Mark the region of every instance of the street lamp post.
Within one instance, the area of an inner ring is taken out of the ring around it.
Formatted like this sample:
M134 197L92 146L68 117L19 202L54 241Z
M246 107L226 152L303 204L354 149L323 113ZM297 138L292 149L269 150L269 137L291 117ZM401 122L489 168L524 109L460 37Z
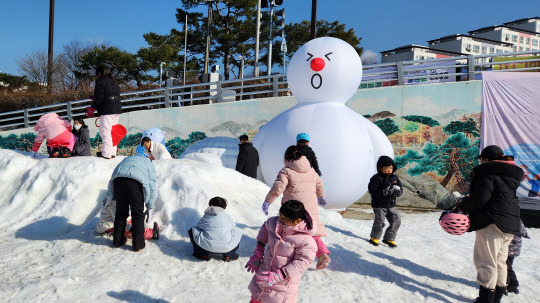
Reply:
M311 39L315 39L316 37L316 20L317 4L317 0L312 0L312 4L311 23Z
M254 76L257 77L259 76L259 48L260 30L261 24L260 20L261 10L261 0L257 0L257 7L256 28L256 39L255 48L254 69Z
M204 74L208 74L209 56L209 52L211 39L210 34L210 30L212 15L212 5L213 1L206 1L208 4L208 12L207 29L206 44L205 57L204 70Z
M269 1L270 12L269 17L269 37L268 56L268 64L267 75L271 75L272 54L272 38L273 24L274 4L274 0L270 0L272 1Z
M54 12L55 2L54 0L50 0L49 20L49 24L48 47L48 53L47 76L47 90L49 94L52 90L52 76L53 70L52 72L53 66L53 44L54 22Z

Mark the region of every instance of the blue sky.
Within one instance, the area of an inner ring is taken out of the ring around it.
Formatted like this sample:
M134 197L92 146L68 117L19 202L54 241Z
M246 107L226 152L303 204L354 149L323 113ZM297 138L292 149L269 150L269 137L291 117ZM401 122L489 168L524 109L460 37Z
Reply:
M344 0L318 0L318 19L333 21L337 20L354 29L356 34L362 38L361 45L364 49L378 52L409 44L427 45L426 41L457 33L466 34L471 30L523 18L540 16L540 0L522 0L515 2L496 0L462 0L452 1L426 0L410 1L398 0L376 1ZM165 35L174 27L181 30L183 26L176 23L175 15L176 9L181 6L180 0L97 0L91 1L55 0L55 24L54 41L55 51L60 51L63 46L75 40L86 42L107 42L122 49L133 53L146 44L142 35L150 31ZM34 50L46 50L48 41L48 22L49 0L0 0L0 71L21 76L16 61ZM311 0L284 0L287 23L311 19Z

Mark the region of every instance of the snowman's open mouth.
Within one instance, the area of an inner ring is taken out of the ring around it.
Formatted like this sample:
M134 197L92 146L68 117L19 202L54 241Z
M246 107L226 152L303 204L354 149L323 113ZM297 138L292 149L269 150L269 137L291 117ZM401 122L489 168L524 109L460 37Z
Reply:
M311 84L314 89L318 89L322 86L323 80L322 82L322 78L320 74L317 73L313 75L311 79Z

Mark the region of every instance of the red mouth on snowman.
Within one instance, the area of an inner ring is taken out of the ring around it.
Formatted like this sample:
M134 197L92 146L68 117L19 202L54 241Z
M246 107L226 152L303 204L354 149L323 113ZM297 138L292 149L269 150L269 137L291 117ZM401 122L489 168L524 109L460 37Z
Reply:
M312 59L310 59L314 56L310 53L306 53L310 56L307 60L307 62L311 60L310 65L311 69L316 72L318 72L324 69L325 65L326 65L325 60L319 57ZM319 73L315 73L311 78L311 84L314 89L319 89L322 85L323 81L322 77ZM329 55L333 53L331 52L325 55L329 62L330 60Z

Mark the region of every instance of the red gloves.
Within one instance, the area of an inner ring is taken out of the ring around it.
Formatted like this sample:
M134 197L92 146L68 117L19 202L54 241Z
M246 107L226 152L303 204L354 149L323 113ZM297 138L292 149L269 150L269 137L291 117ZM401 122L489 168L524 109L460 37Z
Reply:
M86 108L86 116L90 118L94 117L95 108L94 110L93 108L89 106L89 107Z

